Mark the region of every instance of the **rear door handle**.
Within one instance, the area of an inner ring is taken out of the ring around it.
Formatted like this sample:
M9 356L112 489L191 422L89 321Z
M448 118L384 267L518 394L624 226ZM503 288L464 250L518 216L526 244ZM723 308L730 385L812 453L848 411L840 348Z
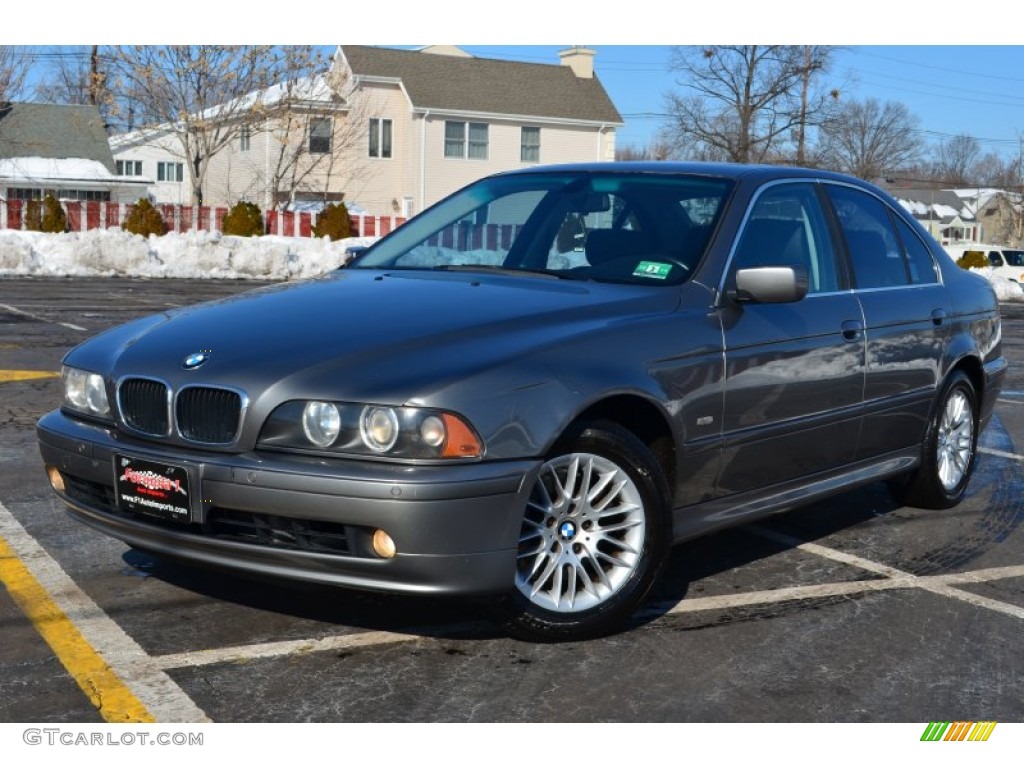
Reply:
M843 322L841 327L844 340L852 342L862 339L864 328L862 321L857 320L849 320Z
M941 309L936 309L931 312L931 317L933 324L937 326L941 326L945 320L947 316L945 310Z

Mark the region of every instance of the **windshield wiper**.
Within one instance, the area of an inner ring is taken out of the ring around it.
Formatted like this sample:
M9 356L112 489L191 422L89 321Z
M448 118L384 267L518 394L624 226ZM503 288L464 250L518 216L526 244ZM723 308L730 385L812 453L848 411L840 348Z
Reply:
M444 265L436 265L429 268L433 271L449 271L468 272L481 271L491 273L509 275L530 275L558 279L572 279L560 271L541 269L512 268L499 265L483 264L446 264Z

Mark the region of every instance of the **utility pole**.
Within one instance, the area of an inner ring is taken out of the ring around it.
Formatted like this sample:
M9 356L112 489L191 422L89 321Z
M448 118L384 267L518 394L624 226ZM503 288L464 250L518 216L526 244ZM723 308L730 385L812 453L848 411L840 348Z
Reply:
M89 80L88 89L89 103L95 106L99 105L100 97L100 92L103 85L104 76L99 69L99 65L98 44L91 47Z

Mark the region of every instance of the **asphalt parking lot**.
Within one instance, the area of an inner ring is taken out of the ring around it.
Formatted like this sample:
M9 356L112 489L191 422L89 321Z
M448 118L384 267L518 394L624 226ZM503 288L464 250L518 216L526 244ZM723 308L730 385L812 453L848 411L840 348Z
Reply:
M461 601L404 598L257 582L160 561L70 521L49 488L35 444L34 421L58 403L59 359L70 346L107 327L139 316L248 289L253 283L169 280L5 278L0 284L0 575L7 589L0 591L0 721L74 723L153 719L163 722L389 722L480 721L837 722L1024 721L1024 658L1024 368L1024 305L1004 306L1004 351L1011 365L995 417L981 439L978 465L965 502L952 511L932 512L896 506L882 485L871 486L749 526L684 544L675 551L666 579L629 632L587 643L534 645L503 638L485 620L480 605Z

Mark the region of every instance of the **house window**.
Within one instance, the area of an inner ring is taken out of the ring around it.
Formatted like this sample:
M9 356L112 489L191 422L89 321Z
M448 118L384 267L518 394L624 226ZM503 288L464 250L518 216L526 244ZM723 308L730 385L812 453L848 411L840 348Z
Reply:
M388 158L392 157L392 143L393 127L391 119L370 118L369 123L369 157L375 157Z
M480 123L467 123L452 121L445 121L445 137L444 156L450 158L488 159L488 125Z
M331 152L332 122L330 118L312 118L309 123L309 152L315 154L325 154Z
M445 126L445 139L444 156L447 158L463 158L465 155L465 130L466 124L461 122L446 121Z
M523 126L521 130L521 162L535 163L540 162L540 127L527 127Z
M158 162L157 167L157 181L183 182L183 164L170 162Z
M142 176L142 161L126 160L116 160L116 174L122 176Z
M488 151L488 124L469 123L469 151L468 156L472 159L487 159Z
M240 133L239 142L241 151L246 152L251 150L251 129L248 127L242 127Z

